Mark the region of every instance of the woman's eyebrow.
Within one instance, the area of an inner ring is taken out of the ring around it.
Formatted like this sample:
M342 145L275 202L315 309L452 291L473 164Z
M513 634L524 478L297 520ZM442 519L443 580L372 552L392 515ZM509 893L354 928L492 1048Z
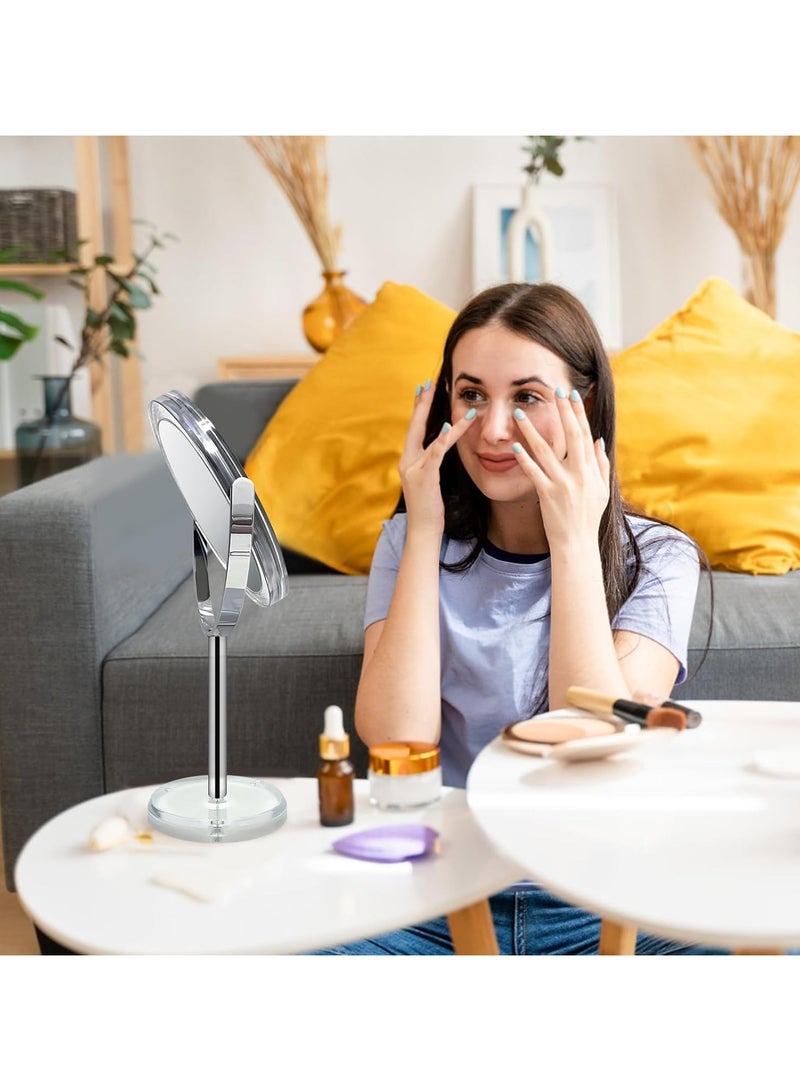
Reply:
M552 386L539 376L535 375L525 378L512 381L511 386L520 387L530 383L537 383L552 391ZM478 386L483 385L482 380L478 378L462 372L456 378L456 382L463 380Z

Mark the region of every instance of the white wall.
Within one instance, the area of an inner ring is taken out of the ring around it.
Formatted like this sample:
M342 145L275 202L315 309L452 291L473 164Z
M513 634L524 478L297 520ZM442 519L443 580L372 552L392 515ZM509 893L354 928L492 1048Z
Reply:
M240 137L133 137L129 139L134 213L181 239L158 254L160 296L140 321L145 401L173 386L191 393L200 383L215 379L218 356L309 351L300 326L300 312L321 287L318 260L290 206L258 158ZM411 284L457 309L471 292L471 187L475 184L522 184L521 136L332 137L328 140L332 217L344 226L342 261L351 287L370 300L385 279ZM708 275L720 275L741 288L737 243L715 210L706 182L682 136L601 137L564 146L565 183L606 183L617 196L623 344L631 344L681 305ZM68 137L14 137L0 137L0 187L46 185L74 186L72 139ZM800 194L794 203L778 259L778 319L800 330ZM67 285L46 281L49 299L67 302L80 320L79 294ZM546 176L543 185L559 185L559 180Z

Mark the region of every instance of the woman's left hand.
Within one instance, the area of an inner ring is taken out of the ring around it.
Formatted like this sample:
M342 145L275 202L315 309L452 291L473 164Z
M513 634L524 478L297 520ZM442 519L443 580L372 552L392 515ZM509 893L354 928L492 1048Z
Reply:
M590 542L596 545L600 520L609 500L610 465L601 439L593 440L581 397L555 397L563 429L566 452L561 458L540 434L526 416L515 420L524 444L517 443L514 450L519 466L536 487L545 531L551 548Z

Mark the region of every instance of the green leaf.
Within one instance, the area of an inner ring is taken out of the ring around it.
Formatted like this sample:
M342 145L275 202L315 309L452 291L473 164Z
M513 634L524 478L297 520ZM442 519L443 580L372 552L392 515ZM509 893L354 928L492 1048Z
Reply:
M125 343L117 339L112 339L109 346L110 350L115 354L124 357L128 357L129 353Z
M30 325L13 313L0 309L0 324L18 332L22 340L30 340L34 338L38 332L39 327Z
M30 285L14 280L10 280L0 279L0 290L7 291L15 291L35 299L40 300L45 297L45 293L30 286Z
M108 324L113 336L124 340L131 338L135 335L136 324L133 315L129 312L123 311L117 304L112 304L108 321Z
M115 260L113 256L108 254L95 255L94 264L97 266L107 266L114 263Z
M74 346L67 339L60 335L55 335L55 341L63 345L69 349L74 351Z
M10 360L24 343L33 339L39 331L39 327L29 325L23 321L16 315L0 309L0 361Z
M127 279L123 282L128 294L128 302L131 307L137 309L147 309L151 307L151 301L149 297L145 292L129 279Z
M100 329L102 325L102 317L101 313L91 308L87 308L85 322L88 327L94 329Z
M10 360L24 343L24 339L11 337L0 332L0 361L5 361Z
M118 308L121 312L135 322L135 318L129 305L122 297L115 299L113 306L116 310Z
M135 324L126 319L121 319L114 317L110 317L108 321L108 326L111 333L112 340L124 342L134 338L135 334Z
M564 168L556 158L546 158L544 162L545 168L551 173L557 176L562 176L564 173Z

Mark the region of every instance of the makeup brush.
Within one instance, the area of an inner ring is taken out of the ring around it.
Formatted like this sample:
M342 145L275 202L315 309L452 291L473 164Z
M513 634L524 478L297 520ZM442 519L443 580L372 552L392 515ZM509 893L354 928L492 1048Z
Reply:
M656 707L660 707L672 709L683 712L686 716L687 720L687 728L693 728L699 726L702 721L702 716L700 712L673 701L661 698L644 691L636 691L633 696L635 700Z
M657 708L627 699L617 699L582 687L572 686L567 689L567 701L576 708L597 713L616 716L628 722L637 723L646 728L670 728L683 731L687 724L687 716L683 711L670 708Z

